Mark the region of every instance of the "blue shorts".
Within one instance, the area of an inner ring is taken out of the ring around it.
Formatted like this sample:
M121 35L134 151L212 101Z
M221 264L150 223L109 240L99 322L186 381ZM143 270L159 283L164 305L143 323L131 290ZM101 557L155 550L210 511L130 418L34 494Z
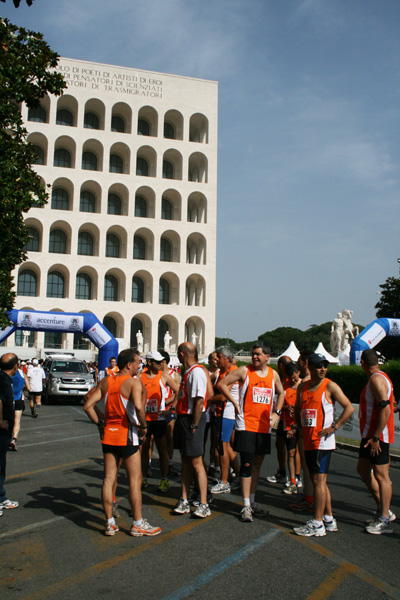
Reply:
M221 417L217 417L215 420L216 424L217 436L217 441L228 442L230 441L231 437L235 424L235 419L227 419L222 416L222 428L221 425Z
M329 469L330 460L333 452L333 450L328 450L317 449L313 450L304 450L305 458L308 469L310 473L320 473L327 474Z

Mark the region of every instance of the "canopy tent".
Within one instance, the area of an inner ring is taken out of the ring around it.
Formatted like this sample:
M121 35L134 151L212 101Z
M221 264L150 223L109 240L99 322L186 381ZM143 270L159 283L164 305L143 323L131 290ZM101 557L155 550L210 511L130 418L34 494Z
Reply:
M299 357L300 353L295 344L294 341L291 341L288 347L278 358L278 361L281 356L288 356L293 360L291 361L296 361Z
M318 353L323 355L329 363L339 364L339 359L333 356L326 350L321 342L320 342L317 347L314 353Z

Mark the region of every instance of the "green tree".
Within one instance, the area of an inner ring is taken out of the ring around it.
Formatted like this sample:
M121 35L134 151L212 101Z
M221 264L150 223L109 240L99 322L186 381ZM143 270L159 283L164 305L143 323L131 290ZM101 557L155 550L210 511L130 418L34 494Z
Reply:
M390 318L400 318L400 278L389 277L384 284L379 286L382 290L380 299L375 306L376 312L376 316L379 318L383 317Z
M0 19L0 214L0 329L6 326L10 323L5 310L11 310L15 300L15 294L12 290L14 284L11 272L15 267L26 259L24 248L29 239L28 231L24 223L23 214L28 212L32 206L41 206L47 202L48 195L32 166L37 158L33 146L27 140L27 132L23 124L19 107L24 101L29 108L38 106L42 97L47 93L60 95L66 84L61 74L52 71L58 64L58 55L51 50L41 34L17 27L5 19Z

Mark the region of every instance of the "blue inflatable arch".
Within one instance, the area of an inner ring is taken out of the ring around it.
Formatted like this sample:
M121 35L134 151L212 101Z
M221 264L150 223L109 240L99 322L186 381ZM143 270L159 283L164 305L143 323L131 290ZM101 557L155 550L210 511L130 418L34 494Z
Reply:
M375 347L385 336L400 337L400 319L388 318L379 318L368 325L353 341L351 345L350 356L350 364L360 364L361 355L362 351Z
M13 309L8 314L12 324L4 330L0 330L0 342L2 342L16 330L41 331L47 331L63 333L83 333L91 340L93 344L99 348L99 371L103 371L108 366L111 356L118 356L118 342L108 330L93 313L46 312Z

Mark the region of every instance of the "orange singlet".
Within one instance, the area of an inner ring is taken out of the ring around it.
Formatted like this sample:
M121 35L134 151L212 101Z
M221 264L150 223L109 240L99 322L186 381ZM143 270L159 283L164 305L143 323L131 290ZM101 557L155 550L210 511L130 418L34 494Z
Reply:
M118 366L116 366L112 368L108 367L106 367L105 372L107 376L115 376L119 371L119 370Z
M122 375L107 378L108 386L107 392L104 398L105 408L105 425L102 443L107 445L122 446L134 446L139 445L139 439L137 433L137 425L139 424L134 403L123 396L120 391L121 386L131 375Z
M270 420L272 403L275 392L274 371L269 366L266 376L262 377L256 373L254 367L251 365L247 367L247 375L244 382L239 388L239 401L240 413L236 419L236 429L240 431L246 431L264 433L271 433L271 425Z
M164 371L160 371L153 377L149 377L147 373L142 373L141 380L147 391L147 399L145 408L146 416L146 421L150 421L165 420L165 416L160 416L158 412L165 410L165 401L168 396L168 389L163 383L161 378Z
M316 390L308 392L309 380L304 383L301 394L301 421L304 446L304 450L310 450L321 449L332 450L336 448L335 437L333 433L326 438L322 437L318 437L318 433L323 429L327 428L332 425L334 416L334 406L331 400L326 397L325 391L330 380L325 378Z

